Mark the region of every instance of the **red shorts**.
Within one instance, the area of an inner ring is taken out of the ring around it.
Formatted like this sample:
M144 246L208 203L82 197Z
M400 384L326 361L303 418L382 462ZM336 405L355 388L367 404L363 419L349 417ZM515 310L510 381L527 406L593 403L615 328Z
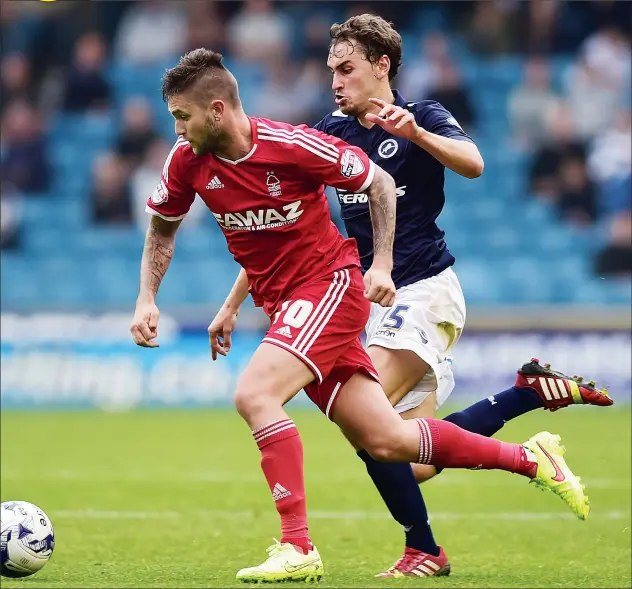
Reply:
M376 371L361 342L360 338L369 317L370 303L364 296L364 285L360 269L355 266L338 270L320 280L305 284L292 293L291 299L282 304L279 311L271 318L271 326L262 341L285 348L305 363L317 378L304 388L309 398L330 418L337 394L341 388L356 372L363 371L379 382Z

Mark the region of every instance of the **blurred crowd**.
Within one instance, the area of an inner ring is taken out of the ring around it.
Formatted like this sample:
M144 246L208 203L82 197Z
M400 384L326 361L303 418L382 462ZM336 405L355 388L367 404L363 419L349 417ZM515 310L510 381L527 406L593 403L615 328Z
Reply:
M608 243L596 257L595 270L598 275L631 274L632 269L631 179L632 155L632 137L630 97L631 56L629 38L622 29L614 25L608 25L589 35L578 49L576 60L564 73L562 88L554 89L546 57L539 55L529 57L525 63L523 82L510 94L509 107L515 148L526 151L530 155L529 176L529 191L532 196L554 206L563 220L579 228L594 229L608 233Z
M404 67L395 83L408 100L433 99L441 102L473 137L477 134L476 84L466 84L459 60L449 48L456 38L474 55L488 59L510 54L524 57L524 78L513 90L506 104L512 131L511 148L525 154L528 165L528 196L549 203L567 224L608 233L608 244L595 258L595 272L601 275L632 275L630 70L631 66L629 4L608 0L573 2L558 0L482 0L466 3L422 2L411 19L411 3L320 2L310 12L308 3L249 0L242 2L148 0L140 2L2 2L1 118L2 248L20 248L20 200L50 190L54 174L47 142L47 128L57 113L116 113L117 128L114 147L97 157L92 171L91 208L94 224L146 224L144 203L154 186L171 145L145 97L132 97L123 105L116 104L108 68L114 61L142 65L175 61L183 52L202 45L222 52L234 63L253 66L264 72L260 87L250 99L249 113L296 123L313 124L332 108L329 73L325 65L330 23L364 11L374 11L393 21L400 31L419 41L406 48ZM557 55L573 55L573 61L564 73L562 87L553 85L550 62ZM197 223L206 212L198 205L185 222Z

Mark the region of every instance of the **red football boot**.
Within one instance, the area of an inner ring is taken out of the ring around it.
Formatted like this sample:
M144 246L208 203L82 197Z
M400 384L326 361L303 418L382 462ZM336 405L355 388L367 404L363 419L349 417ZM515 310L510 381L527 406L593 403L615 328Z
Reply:
M524 364L518 372L515 386L520 388L525 387L535 390L543 401L545 408L554 411L572 404L586 404L602 406L609 406L613 404L613 400L609 397L606 389L602 390L596 389L594 381L585 382L581 376L570 377L556 371L551 370L550 364L540 365L538 358L532 358L531 362Z
M404 554L397 562L386 571L376 575L376 577L392 577L415 576L419 577L432 576L446 576L450 574L451 567L448 559L444 551L443 547L439 546L440 552L438 556L434 556L413 548L406 547Z

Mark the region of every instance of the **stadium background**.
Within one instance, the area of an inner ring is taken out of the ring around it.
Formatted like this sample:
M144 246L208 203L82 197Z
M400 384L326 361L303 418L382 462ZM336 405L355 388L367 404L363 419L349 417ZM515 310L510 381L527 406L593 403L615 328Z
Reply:
M209 212L197 206L181 226L174 259L159 294L161 348L152 350L135 347L128 332L135 302L146 217L143 204L153 189L174 136L173 123L160 99L160 76L185 50L201 46L221 50L238 79L247 113L296 122L314 123L333 108L326 58L329 24L371 9L394 22L404 38L404 66L395 84L409 101L432 97L444 104L475 139L487 163L482 177L471 181L446 172L447 205L440 218L468 304L468 323L455 353L456 389L442 414L512 385L516 368L533 355L563 371L594 377L609 387L617 405L609 409L573 408L556 413L534 412L504 426L498 437L517 442L544 428L561 434L569 450L569 462L586 480L594 511L586 523L574 521L554 496L534 495L533 487L503 473L447 472L423 487L436 534L450 556L454 574L432 583L442 587L630 587L630 423L631 361L630 86L629 3L608 1L348 2L84 2L29 2L1 0L2 50L1 227L1 500L28 499L44 508L54 523L58 542L50 565L27 582L30 587L230 587L237 569L258 561L279 523L259 467L260 454L230 402L235 381L259 340L266 318L247 301L229 357L211 363L206 329L238 271ZM401 529L391 520L361 465L336 430L300 396L291 411L304 439L310 529L328 568L321 587L368 587L375 573L392 563L401 549ZM333 196L331 210L337 224L339 208ZM23 582L3 580L3 586L23 586Z
M127 332L138 286L138 269L147 217L144 208L174 137L174 126L160 95L160 74L186 50L202 45L222 51L238 80L245 109L250 114L313 124L333 108L326 58L329 24L372 8L395 23L404 39L404 66L395 84L409 101L432 97L443 103L475 139L486 162L484 176L470 181L447 171L447 204L440 218L468 304L468 325L456 351L455 370L458 383L453 402L503 389L518 365L534 354L566 371L585 371L611 387L618 399L630 397L631 226L630 221L630 85L629 6L627 2L432 2L249 2L2 2L2 405L92 406L126 409L140 405L229 404L234 381L258 341L266 318L247 301L230 358L210 363L205 330L238 272L210 212L198 205L185 221L179 234L175 257L159 293L161 349L135 349ZM339 225L339 205L332 196L332 214Z

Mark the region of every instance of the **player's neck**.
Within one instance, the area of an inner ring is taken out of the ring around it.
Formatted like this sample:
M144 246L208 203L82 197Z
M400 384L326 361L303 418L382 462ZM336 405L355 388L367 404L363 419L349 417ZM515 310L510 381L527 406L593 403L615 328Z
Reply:
M395 103L395 97L389 84L378 92L370 97L380 99L389 104ZM375 123L370 123L364 119L365 114L370 113L378 114L381 109L376 105L371 104L373 103L368 103L368 107L366 111L358 117L358 120L362 126L368 129L372 128Z
M244 112L236 117L234 128L228 135L231 139L222 148L214 153L218 156L233 161L238 160L245 156L251 151L253 144L253 138L250 120Z

